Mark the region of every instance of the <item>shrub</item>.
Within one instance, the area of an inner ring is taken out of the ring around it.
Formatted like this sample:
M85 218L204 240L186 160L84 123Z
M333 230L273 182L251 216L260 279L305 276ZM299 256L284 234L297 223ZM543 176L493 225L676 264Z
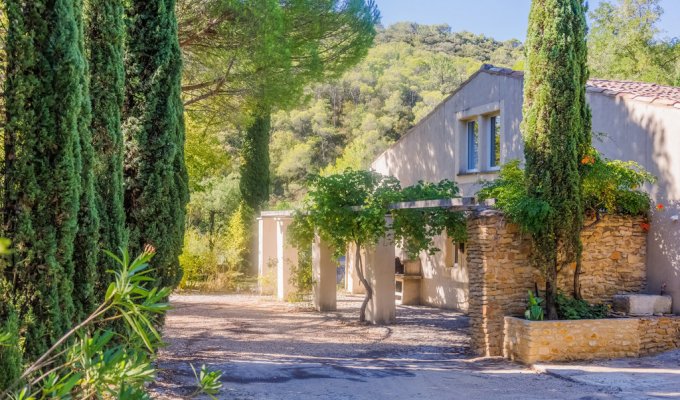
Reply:
M52 398L57 399L84 398L112 398L135 399L148 398L144 386L156 377L152 358L162 342L159 334L155 327L158 318L170 307L165 301L170 293L168 288L159 289L154 287L149 262L153 257L154 249L147 246L142 254L131 262L126 251L120 258L108 253L120 265L118 270L112 271L113 281L108 287L104 300L95 311L61 337L43 354L25 369L19 378L8 383L0 394L0 398L10 397L20 399ZM209 371L203 366L197 380L197 393L215 394L221 386L218 373ZM104 321L123 320L127 328L124 335L107 330L97 329ZM15 346L11 333L0 331L0 347Z
M647 193L640 190L641 186L655 181L655 177L638 164L632 161L611 160L604 158L595 150L591 148L591 154L581 161L583 169L582 195L585 211L592 214L604 213L629 215L644 215L649 211L650 199ZM544 216L553 211L547 203L529 197L527 193L527 184L524 172L518 160L513 160L502 166L498 179L485 183L478 195L480 199L496 198L496 207L505 213L509 220L519 225L526 231L535 232L540 230Z
M212 237L208 234L202 234L194 228L188 228L185 235L184 250L180 258L180 263L184 271L182 280L179 285L179 289L191 289L207 291L235 291L243 280L243 273L226 262L229 249L229 239L224 235L216 235Z
M559 319L573 320L580 319L599 319L606 318L609 313L609 306L604 304L592 305L585 301L568 296L560 292L558 293L556 302L558 315Z
M482 189L478 192L478 197L483 200L492 198L496 199L496 207L504 212L509 220L519 225L524 231L531 232L539 232L542 228L547 216L554 211L547 202L528 196L526 178L518 160L512 160L501 167L498 179L485 183Z
M235 271L244 272L249 269L249 259L252 240L252 224L254 211L246 204L242 202L235 213L231 217L226 235L227 242L225 247L226 253L226 262L230 269Z
M540 321L544 319L544 312L542 304L544 300L536 295L530 290L528 292L528 301L527 308L525 312L525 318L529 320Z
M291 295L289 300L294 301L303 301L312 291L313 286L312 255L311 250L308 246L298 251L298 261L297 265L293 266L291 272L290 282L295 288L295 292Z
M586 212L594 214L604 211L612 214L635 215L645 215L649 209L651 201L647 193L639 190L646 182L653 183L656 178L634 161L610 160L602 157L599 153L593 150L589 156L580 161L583 165L583 172L582 195Z

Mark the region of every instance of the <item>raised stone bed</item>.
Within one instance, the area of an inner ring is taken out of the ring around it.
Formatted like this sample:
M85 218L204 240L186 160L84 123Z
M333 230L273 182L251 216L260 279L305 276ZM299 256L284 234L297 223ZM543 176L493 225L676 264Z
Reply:
M602 359L628 357L636 357L680 347L680 317L675 316L628 318L615 318L592 320L533 321L512 317L505 317L504 330L504 357L527 364L539 362Z

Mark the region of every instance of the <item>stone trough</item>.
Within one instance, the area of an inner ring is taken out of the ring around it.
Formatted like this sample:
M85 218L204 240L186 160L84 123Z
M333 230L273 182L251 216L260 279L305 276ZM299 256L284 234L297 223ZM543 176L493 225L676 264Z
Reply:
M637 316L670 314L672 307L672 298L669 296L642 294L622 294L613 296L613 310L626 315Z

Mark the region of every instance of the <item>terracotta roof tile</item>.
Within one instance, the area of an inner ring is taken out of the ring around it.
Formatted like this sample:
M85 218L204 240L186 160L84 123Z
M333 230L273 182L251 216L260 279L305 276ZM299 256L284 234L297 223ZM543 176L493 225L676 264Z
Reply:
M588 82L587 91L612 96L622 97L653 104L680 108L680 87L665 86L651 83L597 79L590 79ZM523 77L523 72L494 66L489 64L485 64L479 69L488 73L509 76L518 78Z
M676 87L666 86L650 83L623 81L596 79L590 79L587 83L591 86L602 88L622 94L629 94L633 95L635 100L639 101L652 102L656 104L668 105L671 106L680 103L680 87Z

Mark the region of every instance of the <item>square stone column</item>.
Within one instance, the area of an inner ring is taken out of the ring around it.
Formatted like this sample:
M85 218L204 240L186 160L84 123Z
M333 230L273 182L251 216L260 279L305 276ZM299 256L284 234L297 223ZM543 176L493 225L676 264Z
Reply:
M390 324L394 322L396 317L395 294L396 289L395 282L395 249L394 244L390 243L386 238L382 238L376 247L366 250L365 276L373 290L373 295L371 300L368 304L366 314L366 320L374 324Z
M295 289L290 282L292 268L298 264L298 252L296 248L290 245L288 241L288 229L292 221L292 217L276 218L277 230L276 228L277 236L277 298L280 300L286 300Z
M276 288L276 284L277 246L277 225L275 219L271 218L265 218L261 217L257 219L258 225L258 260L257 264L258 270L258 287L260 294L270 294L274 292Z
M313 292L314 304L317 311L333 311L337 309L336 288L337 264L333 259L333 253L329 246L316 235L312 247Z

